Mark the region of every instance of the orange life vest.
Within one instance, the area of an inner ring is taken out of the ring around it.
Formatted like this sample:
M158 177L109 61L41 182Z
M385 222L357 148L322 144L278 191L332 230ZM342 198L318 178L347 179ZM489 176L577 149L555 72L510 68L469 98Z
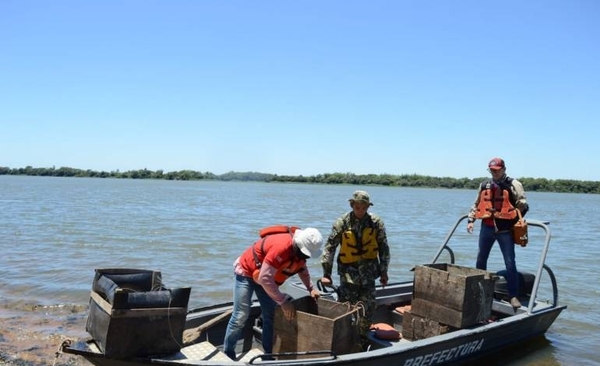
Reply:
M251 270L253 279L257 281L260 273L260 269L266 255L265 246L266 241L272 238L272 240L280 240L279 242L269 243L268 248L274 248L289 245L293 237L293 233L300 227L281 225L276 225L263 228L259 232L259 236L263 239L254 243L251 249L254 261L253 270ZM278 285L282 284L290 277L304 269L306 264L306 260L296 257L293 253L291 245L289 251L286 249L286 253L281 253L284 260L283 264L279 266L274 276L274 282ZM286 236L285 242L281 242L281 236L276 234L289 234L289 237Z
M294 226L278 225L274 225L272 226L266 227L260 230L258 235L262 238L269 235L273 234L284 233L288 233L293 234L299 227Z
M279 286L283 284L288 278L299 272L303 270L306 264L296 261L290 260L283 264L276 272L274 276L274 282ZM253 280L258 283L258 279L260 272L260 268L257 268L253 273Z
M517 214L513 205L510 201L510 193L507 189L503 189L497 185L493 185L488 182L485 188L481 190L480 194L479 201L475 215L475 218L480 219L488 219L493 218L507 220L512 220L516 218Z

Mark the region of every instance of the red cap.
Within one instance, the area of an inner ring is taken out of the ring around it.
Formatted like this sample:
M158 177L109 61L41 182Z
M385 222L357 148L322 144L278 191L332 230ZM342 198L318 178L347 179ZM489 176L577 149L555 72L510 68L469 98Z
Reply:
M505 168L505 164L503 159L499 158L496 157L489 161L488 168L492 170L499 170Z

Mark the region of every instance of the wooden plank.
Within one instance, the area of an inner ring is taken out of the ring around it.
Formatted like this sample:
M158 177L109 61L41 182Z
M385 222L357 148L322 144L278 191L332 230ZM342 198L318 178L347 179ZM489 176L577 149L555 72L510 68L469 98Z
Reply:
M110 315L112 311L112 306L98 294L94 291L92 291L90 296L93 301L107 314Z
M462 304L464 293L460 288L464 288L464 284L459 277L451 276L448 272L427 267L421 266L415 268L414 297L438 303L443 303L452 308L456 308Z
M187 346L197 342L204 331L224 320L229 318L232 313L232 309L229 309L215 317L194 328L186 329L183 333L183 342L184 346Z
M409 340L416 340L423 339L449 332L451 328L433 320L419 316L408 311L403 313L402 334L402 338Z
M457 328L462 328L464 318L462 312L444 306L430 301L416 298L412 303L411 313L419 316L433 320L440 323L450 325Z
M491 305L493 298L494 284L495 278L489 272L472 268L453 265L441 264L417 266L415 270L414 291L414 298L418 298L442 305L449 308L464 312L479 312L481 307L485 311L491 311Z
M435 303L424 299L414 298L412 304L411 313L434 320L443 324L449 325L456 328L466 328L486 320L491 315L491 306L490 308L490 312L476 304L473 307L470 311L461 311L447 307L442 304Z
M354 321L359 311L352 306L320 298L316 304L310 297L305 297L294 300L297 315L292 321L286 320L280 306L275 309L274 332L274 340L273 353L289 352L298 354L287 356L279 356L283 359L298 359L312 357L308 355L302 355L301 352L320 350L328 350L340 355L352 352L358 340L358 330ZM316 305L316 309L309 305Z

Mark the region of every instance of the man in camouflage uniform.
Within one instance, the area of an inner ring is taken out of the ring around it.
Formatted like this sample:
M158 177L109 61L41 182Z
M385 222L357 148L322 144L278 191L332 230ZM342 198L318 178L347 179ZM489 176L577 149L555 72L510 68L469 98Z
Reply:
M338 290L338 302L362 303L365 309L365 317L361 318L360 327L361 334L364 338L371 324L371 319L376 307L376 297L375 280L379 277L381 285L386 285L388 281L388 267L390 259L390 254L384 222L379 216L367 212L372 204L368 192L359 190L354 192L353 196L349 200L352 210L338 218L334 224L330 235L325 245L321 259L323 270L322 284L326 286L332 283L331 277L336 249L340 247L337 260L340 283Z

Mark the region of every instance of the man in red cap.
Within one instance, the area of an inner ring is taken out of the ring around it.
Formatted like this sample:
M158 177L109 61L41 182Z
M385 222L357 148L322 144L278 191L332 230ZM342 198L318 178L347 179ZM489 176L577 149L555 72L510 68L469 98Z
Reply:
M478 243L479 247L476 264L477 269L486 270L490 252L495 241L497 240L504 258L506 270L506 279L508 287L508 296L510 303L515 309L522 306L518 298L519 292L519 286L515 255L515 244L512 234L512 228L519 219L517 208L524 217L529 208L523 186L518 180L507 176L505 163L503 159L497 157L490 160L488 168L492 178L481 183L474 203L468 215L467 231L472 234L476 218L482 220Z

